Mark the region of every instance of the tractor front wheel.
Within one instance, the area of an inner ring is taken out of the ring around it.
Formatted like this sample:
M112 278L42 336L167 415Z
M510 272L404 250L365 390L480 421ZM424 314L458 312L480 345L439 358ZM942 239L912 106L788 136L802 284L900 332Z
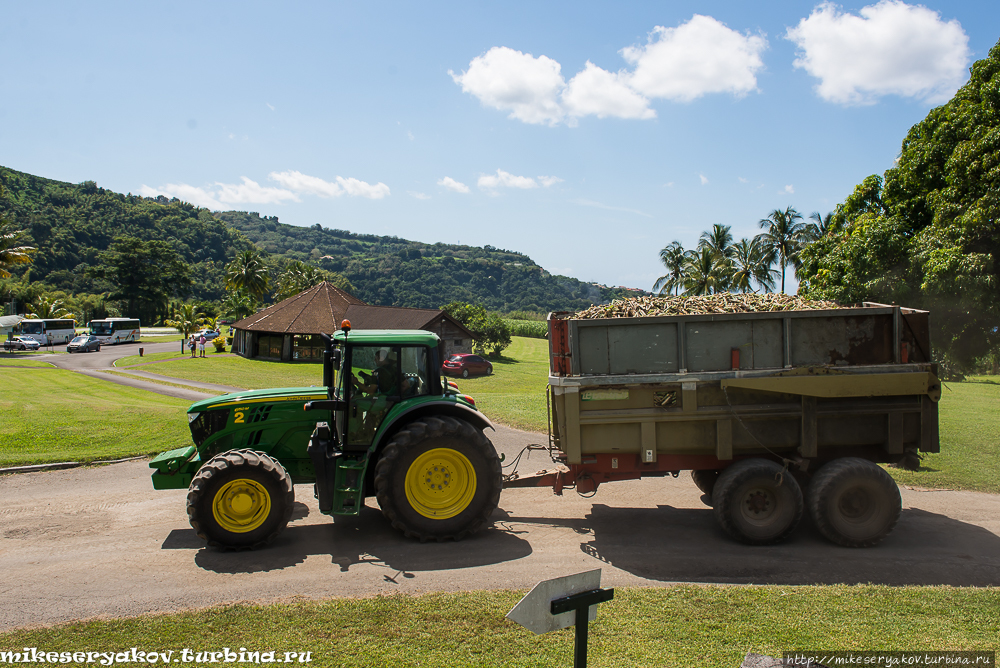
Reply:
M225 549L254 549L270 544L286 526L290 518L294 499L294 490L289 476L280 463L266 454L249 450L237 450L219 454L207 462L192 480L187 497L187 507L190 523L199 537L207 541L210 546Z
M501 465L493 445L482 432L463 420L447 417L416 420L395 434L383 451L375 470L376 498L383 513L393 526L407 536L422 540L459 540L483 528L498 505L501 488Z

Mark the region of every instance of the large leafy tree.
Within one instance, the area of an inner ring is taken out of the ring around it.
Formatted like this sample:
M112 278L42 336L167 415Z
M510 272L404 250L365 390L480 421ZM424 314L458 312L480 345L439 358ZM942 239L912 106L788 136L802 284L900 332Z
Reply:
M706 246L688 255L684 273L685 295L705 295L726 290L729 282L729 266L726 260L718 257L711 247Z
M686 252L681 243L675 240L663 248L659 254L660 259L667 271L665 275L658 278L653 287L653 291L659 294L678 294L683 285L684 271L687 258Z
M984 59L972 65L970 79L947 104L934 109L906 135L897 164L881 176L869 175L833 213L831 233L808 247L802 254L803 295L851 303L866 300L898 303L931 310L934 345L960 366L1000 349L1000 135L1000 43Z
M785 285L786 267L797 262L798 254L802 247L805 227L800 213L792 207L788 207L784 210L775 209L765 218L760 220L759 225L763 231L758 237L768 250L772 252L780 267L781 277L781 292L785 293Z
M286 263L278 277L277 284L277 301L284 300L325 281L329 282L337 288L353 294L354 288L348 280L341 274L324 270L302 262L293 260Z
M155 240L145 241L135 237L123 236L115 239L107 250L98 256L99 264L92 272L95 276L109 280L114 287L108 298L122 303L124 316L137 317L145 323L153 323L167 313L167 306L171 296L186 296L191 284L190 269L169 242Z
M40 297L30 305L31 311L27 317L43 319L71 319L75 317L73 313L68 310L67 305L62 299L49 299L45 297Z
M270 270L265 257L259 250L251 248L240 252L233 261L226 265L225 276L227 289L246 292L258 300L262 300L267 293L271 283Z

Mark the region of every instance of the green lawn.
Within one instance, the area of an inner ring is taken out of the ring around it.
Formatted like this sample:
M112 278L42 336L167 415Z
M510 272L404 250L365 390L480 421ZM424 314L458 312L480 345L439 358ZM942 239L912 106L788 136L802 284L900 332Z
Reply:
M980 378L958 383L946 383L939 406L939 420L941 452L937 454L922 454L921 471L911 472L890 469L890 473L901 484L932 488L961 489L1000 493L1000 402L1000 385L991 378Z
M185 379L250 389L309 386L322 384L322 365L314 363L285 363L242 358L234 355L221 355L206 351L206 358L181 356L176 353L156 353L143 358L132 356L116 362L116 368L139 370ZM143 361L154 361L159 359L172 360L153 364L135 365Z
M547 431L547 418L545 393L548 380L548 341L541 339L514 337L511 345L505 350L501 359L489 358L494 368L493 376L454 379L461 391L474 397L480 410L493 420L499 423L525 430L543 432Z
M0 355L0 368L5 367L47 368L54 368L50 363L44 361L27 358L21 358L5 355Z
M190 443L185 411L190 402L123 386L60 369L0 369L0 383L5 387L0 397L0 466L59 461L83 461L156 453Z
M794 650L995 650L1000 627L997 589L867 586L763 587L678 586L652 589L617 588L614 600L600 605L597 621L590 625L589 665L599 668L738 666L747 652L775 655ZM573 665L573 629L538 636L503 618L525 592L482 591L454 594L402 595L265 605L240 604L165 615L90 621L0 635L0 651L34 647L48 651L80 651L175 650L175 660L183 647L199 651L220 651L225 647L265 652L310 652L313 666L412 666L452 668L458 666L551 667Z

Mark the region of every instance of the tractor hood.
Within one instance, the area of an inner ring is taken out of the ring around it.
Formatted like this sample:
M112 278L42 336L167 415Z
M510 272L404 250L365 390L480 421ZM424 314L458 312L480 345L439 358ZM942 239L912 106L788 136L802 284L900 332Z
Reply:
M252 404L256 403L290 401L303 403L327 398L326 388L321 386L313 386L309 387L283 388L275 388L256 390L250 390L227 394L193 403L188 409L188 413L199 413L204 411L232 406L239 404Z

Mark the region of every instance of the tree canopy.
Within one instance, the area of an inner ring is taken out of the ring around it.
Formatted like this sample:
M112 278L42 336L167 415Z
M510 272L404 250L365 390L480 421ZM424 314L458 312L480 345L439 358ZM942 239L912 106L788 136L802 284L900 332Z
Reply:
M906 135L897 164L882 175L869 175L834 211L827 234L801 252L801 295L852 303L867 301L892 302L930 310L935 347L957 364L966 365L1000 346L1000 284L998 278L1000 247L1000 43L991 50L988 57L973 64L970 79L947 104L934 109Z

